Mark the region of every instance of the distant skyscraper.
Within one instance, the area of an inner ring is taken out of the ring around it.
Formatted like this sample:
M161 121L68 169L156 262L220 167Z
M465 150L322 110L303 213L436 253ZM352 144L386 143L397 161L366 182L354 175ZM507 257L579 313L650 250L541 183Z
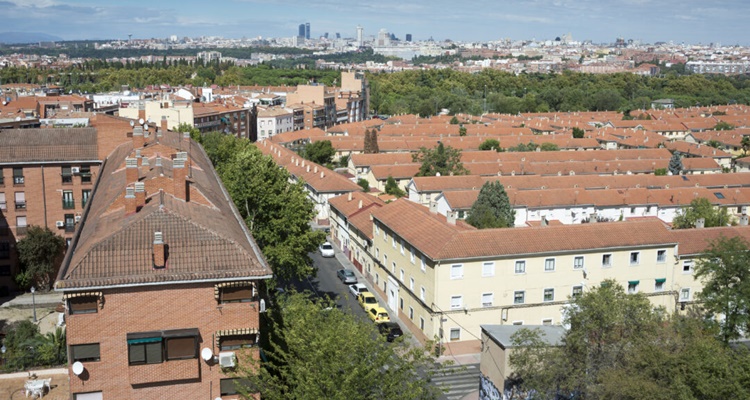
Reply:
M324 38L327 39L328 39L329 35L329 33L327 32L324 33Z
M340 39L341 37L339 32L336 32L336 39Z
M310 24L309 22L305 24L305 30L304 35L306 39L310 39Z
M363 45L363 29L361 26L357 26L357 45L360 47L364 46Z
M301 37L305 37L305 24L300 24L298 28L298 36Z
M406 42L412 42L412 34L406 34L405 37Z

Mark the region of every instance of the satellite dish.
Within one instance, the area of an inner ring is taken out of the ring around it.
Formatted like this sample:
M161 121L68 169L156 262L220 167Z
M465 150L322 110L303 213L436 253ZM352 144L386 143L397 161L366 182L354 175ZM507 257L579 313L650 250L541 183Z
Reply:
M130 122L130 126L133 127L134 127L135 124L134 121L131 120Z
M77 376L79 376L83 373L84 369L84 367L82 363L78 361L74 363L73 362L72 369L73 373Z
M139 124L142 125L143 125L145 121L143 120L145 119L141 118L139 120Z
M213 354L211 349L209 348L203 348L201 352L201 358L205 361L207 362L213 358Z
M148 131L148 126L147 124L143 124L143 127L144 131Z
M21 121L21 117L19 116L17 117L16 117L15 121L17 122Z
M7 105L7 103L8 102L4 101L2 103L3 106Z

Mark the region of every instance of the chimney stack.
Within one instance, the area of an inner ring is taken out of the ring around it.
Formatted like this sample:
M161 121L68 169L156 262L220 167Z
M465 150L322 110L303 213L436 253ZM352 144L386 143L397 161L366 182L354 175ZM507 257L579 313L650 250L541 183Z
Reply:
M349 201L352 201L352 192L350 192L349 191L348 196L347 200Z
M133 183L138 181L139 176L138 167L138 158L126 158L126 185L129 185Z
M161 131L160 133L162 134L168 130L168 121L166 116L162 116L161 118L161 122L160 127Z
M173 173L174 195L177 198L188 201L187 191L188 191L187 179L187 175L186 160L182 159L174 159L173 162Z
M696 228L700 229L705 227L705 219L703 218L698 218L696 221L695 226Z
M133 144L134 148L137 149L144 147L145 140L143 128L140 126L136 126L134 127L133 128L133 136L132 134Z
M165 268L168 254L166 246L163 240L162 232L156 231L158 232L154 232L153 253L153 262L154 268Z
M430 201L429 208L429 209L432 214L436 214L438 213L437 208L437 202L433 201Z
M363 206L363 201L361 200L359 200L358 207L358 209L361 209Z
M131 186L126 187L126 192L124 200L125 202L125 214L128 215L135 213L137 209L137 205L135 193L135 189Z
M455 211L451 211L447 213L447 222L452 225L455 225L456 223L457 216Z
M144 206L145 204L146 196L145 187L145 183L143 182L136 182L135 185L135 189L134 187L135 193L136 211L138 211L138 208Z
M742 226L748 226L749 219L748 215L741 215L739 221L739 225Z

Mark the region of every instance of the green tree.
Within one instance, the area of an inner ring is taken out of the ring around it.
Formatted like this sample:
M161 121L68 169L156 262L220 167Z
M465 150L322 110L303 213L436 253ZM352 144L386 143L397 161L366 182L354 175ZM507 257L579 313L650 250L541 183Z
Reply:
M187 132L190 134L190 137L197 141L201 140L200 139L201 133L199 129L194 127L194 126L187 123L183 122L176 127L175 131L184 133Z
M369 181L368 180L364 178L359 178L361 179L358 179L357 183L363 190L366 193L370 191Z
M466 136L467 132L467 128L465 126L461 125L459 128L459 136Z
M731 219L726 208L722 207L715 208L708 199L700 197L692 200L690 204L682 209L679 214L674 217L672 225L674 229L680 229L695 228L696 222L699 218L704 218L704 227L709 227L724 226L731 222Z
M574 138L583 138L585 134L585 132L584 130L580 128L574 127L572 130L573 139Z
M747 156L748 151L750 151L750 135L746 135L742 137L741 142L741 147L743 151L743 156Z
M52 278L52 274L55 273L61 261L65 245L65 240L46 227L30 226L25 237L18 241L16 245L21 268L21 272L15 281L23 288L27 288L33 285L42 290L48 290Z
M494 150L500 152L501 150L500 144L498 140L494 139L487 139L481 143L479 147L479 150Z
M713 128L713 130L718 131L729 130L733 130L735 127L725 121L719 121Z
M708 146L714 148L718 148L722 147L722 144L718 140L712 139L706 142L707 147Z
M559 146L556 144L547 142L543 142L539 147L541 151L557 151L559 150Z
M315 215L313 203L308 197L304 188L305 183L301 180L290 184L290 174L284 169L278 167L271 157L263 155L255 146L237 146L241 150L219 168L221 179L275 274L285 281L293 277L304 278L315 273L309 253L315 251L318 245L324 241L324 232L311 230L309 223Z
M459 121L457 117L455 116L453 116L450 121L450 124L453 125L458 125L459 123Z
M677 151L673 153L673 154L669 161L668 168L669 172L673 175L680 175L684 168L681 159L681 154Z
M41 336L40 343L38 350L38 360L41 364L53 366L61 365L67 362L66 331L61 327L56 327L54 331L46 333L44 336Z
M248 379L251 391L259 391L265 399L277 400L298 399L437 399L441 391L429 382L436 371L436 364L429 352L429 347L413 347L401 338L390 344L378 334L374 324L364 323L351 314L338 309L333 302L314 302L306 295L293 292L280 298L278 309L274 308L273 317L269 319L269 343L266 351L268 362L242 369L238 375Z
M331 163L332 159L336 152L329 140L324 140L320 141L316 141L305 146L303 157L313 162L323 165L327 165Z
M389 176L386 182L385 188L385 192L388 194L395 196L399 198L405 196L406 194L398 185L398 184L395 179L391 176Z
M509 199L503 185L498 181L492 181L484 184L480 190L477 199L470 209L466 222L480 229L513 227L515 220L515 211L512 207Z
M6 348L6 352L3 356L5 363L5 368L12 370L23 370L29 367L37 364L37 355L38 349L41 343L41 337L39 333L39 327L35 324L28 320L21 320L11 324L5 329L6 335L3 344Z
M667 168L656 168L654 171L654 175L657 176L666 176L668 171Z
M722 236L712 242L704 254L698 259L695 269L695 279L701 279L704 286L698 297L707 311L715 318L720 315L724 318L717 319L720 329L720 335L723 341L727 343L731 340L740 338L742 334L750 329L750 244L744 238L737 236L729 238Z
M443 176L456 175L468 175L469 171L465 168L461 162L461 151L450 146L445 146L441 141L436 148L430 149L423 147L416 153L412 155L413 161L422 163L417 176L434 176L439 175Z

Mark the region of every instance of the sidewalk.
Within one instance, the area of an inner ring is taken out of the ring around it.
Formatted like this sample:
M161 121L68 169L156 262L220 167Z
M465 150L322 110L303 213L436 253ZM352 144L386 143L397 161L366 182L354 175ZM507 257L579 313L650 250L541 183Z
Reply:
M34 302L37 307L51 306L52 308L62 302L62 293L55 292L41 293L35 293L32 299L32 294L27 292L14 297L1 298L2 304L0 307L8 307L31 308Z

